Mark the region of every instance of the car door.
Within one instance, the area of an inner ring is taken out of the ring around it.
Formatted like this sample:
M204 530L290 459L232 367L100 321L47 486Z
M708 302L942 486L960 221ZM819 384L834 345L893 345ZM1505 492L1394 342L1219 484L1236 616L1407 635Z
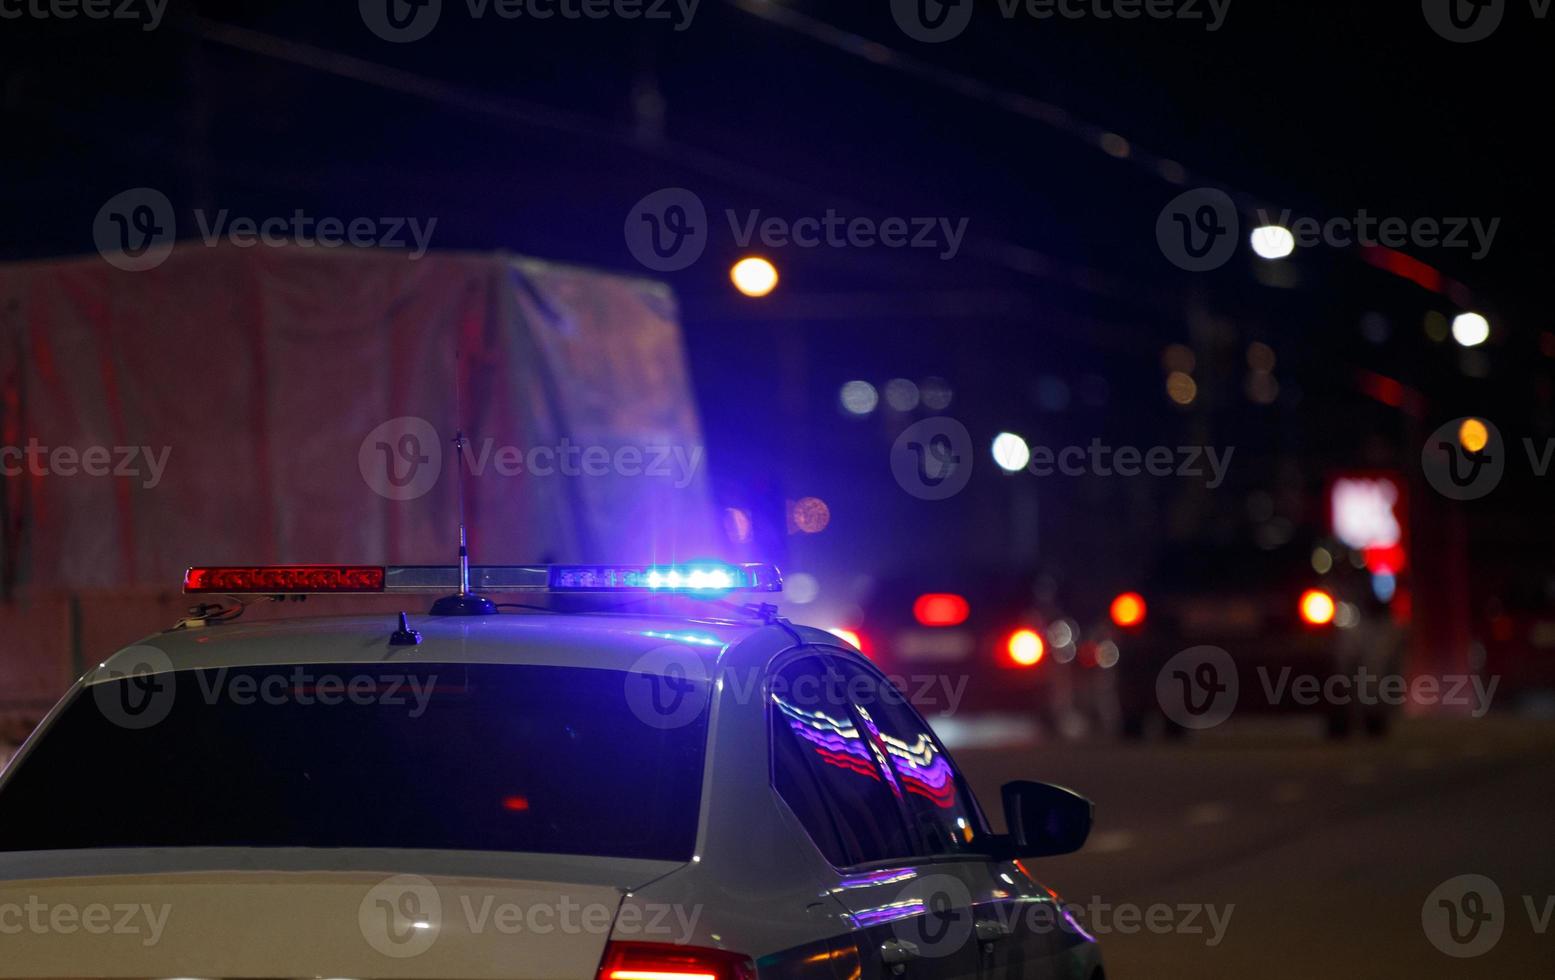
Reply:
M972 910L970 944L975 948L979 975L986 980L1025 980L1070 975L1074 947L1089 941L1063 913L1056 896L1029 875L1023 862L992 859L979 845L988 828L984 816L966 782L930 726L902 694L870 664L846 658L839 668L848 676L849 701L866 734L878 742L901 788L910 828L923 860L931 863L938 887L955 892L956 904L966 902Z
M909 823L902 789L877 740L871 735L847 698L847 675L829 655L807 653L784 662L769 678L768 703L773 786L834 869L827 890L845 910L850 932L839 940L858 970L839 970L839 978L850 975L861 980L977 980L980 971L971 896L965 877L953 865L924 860L925 854Z

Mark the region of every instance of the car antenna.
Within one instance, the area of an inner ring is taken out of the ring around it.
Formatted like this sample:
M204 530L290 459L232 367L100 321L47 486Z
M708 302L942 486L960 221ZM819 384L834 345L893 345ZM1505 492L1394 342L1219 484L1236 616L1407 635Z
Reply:
M466 616L497 615L498 609L492 601L471 592L469 578L469 557L465 518L465 500L463 470L463 434L461 429L454 436L456 480L459 513L458 532L458 560L459 590L457 594L443 597L434 602L429 614L436 616Z
M393 646L410 646L419 645L423 638L420 632L410 628L406 611L399 611L398 616L399 628L390 635L389 644Z

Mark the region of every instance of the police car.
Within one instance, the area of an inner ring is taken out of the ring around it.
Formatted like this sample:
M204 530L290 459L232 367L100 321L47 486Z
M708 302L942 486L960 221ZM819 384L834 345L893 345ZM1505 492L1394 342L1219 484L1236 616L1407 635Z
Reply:
M198 606L189 620L117 653L77 682L0 777L0 975L267 977L500 977L647 980L1101 977L1098 949L1058 896L1036 879L1032 859L1079 849L1091 828L1091 803L1064 789L1028 781L1002 787L1007 833L996 833L934 733L866 659L824 631L789 624L767 603L739 604L731 594L781 590L772 566L709 564L672 566L298 566L190 568L185 591L237 600ZM261 621L236 618L251 601L316 594L415 595L448 592L428 612Z

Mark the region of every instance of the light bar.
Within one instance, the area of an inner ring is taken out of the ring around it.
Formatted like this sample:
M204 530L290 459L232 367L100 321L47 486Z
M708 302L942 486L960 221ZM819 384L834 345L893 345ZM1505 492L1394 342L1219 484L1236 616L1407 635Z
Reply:
M775 566L758 564L732 565L716 563L694 563L681 565L650 566L632 565L550 565L549 590L559 592L632 592L705 594L735 591L781 591L781 578Z
M469 571L470 591L478 593L534 592L637 592L671 594L714 595L738 591L781 592L781 578L775 566L758 564L735 565L705 562L680 565L586 565L472 566ZM185 570L184 592L238 595L361 594L451 594L459 591L460 579L458 566L374 566L309 564L265 566L194 566Z

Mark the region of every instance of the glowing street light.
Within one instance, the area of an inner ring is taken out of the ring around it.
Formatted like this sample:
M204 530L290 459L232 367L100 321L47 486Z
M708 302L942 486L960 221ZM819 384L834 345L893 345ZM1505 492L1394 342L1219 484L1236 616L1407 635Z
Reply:
M1489 337L1490 327L1485 317L1477 313L1468 312L1457 315L1452 322L1452 334L1457 343L1464 347L1474 347L1486 341Z
M1026 442L1021 436L1007 432L1001 432L994 439L992 445L992 454L997 465L1007 472L1018 472L1024 469L1030 461L1030 451Z
M1250 241L1255 253L1266 260L1276 260L1285 258L1293 253L1295 245L1294 236L1290 230L1280 225L1264 225L1252 230Z
M744 295L755 298L764 297L771 293L778 283L778 274L773 264L767 259L753 256L741 259L734 264L730 271L730 278L737 289Z

